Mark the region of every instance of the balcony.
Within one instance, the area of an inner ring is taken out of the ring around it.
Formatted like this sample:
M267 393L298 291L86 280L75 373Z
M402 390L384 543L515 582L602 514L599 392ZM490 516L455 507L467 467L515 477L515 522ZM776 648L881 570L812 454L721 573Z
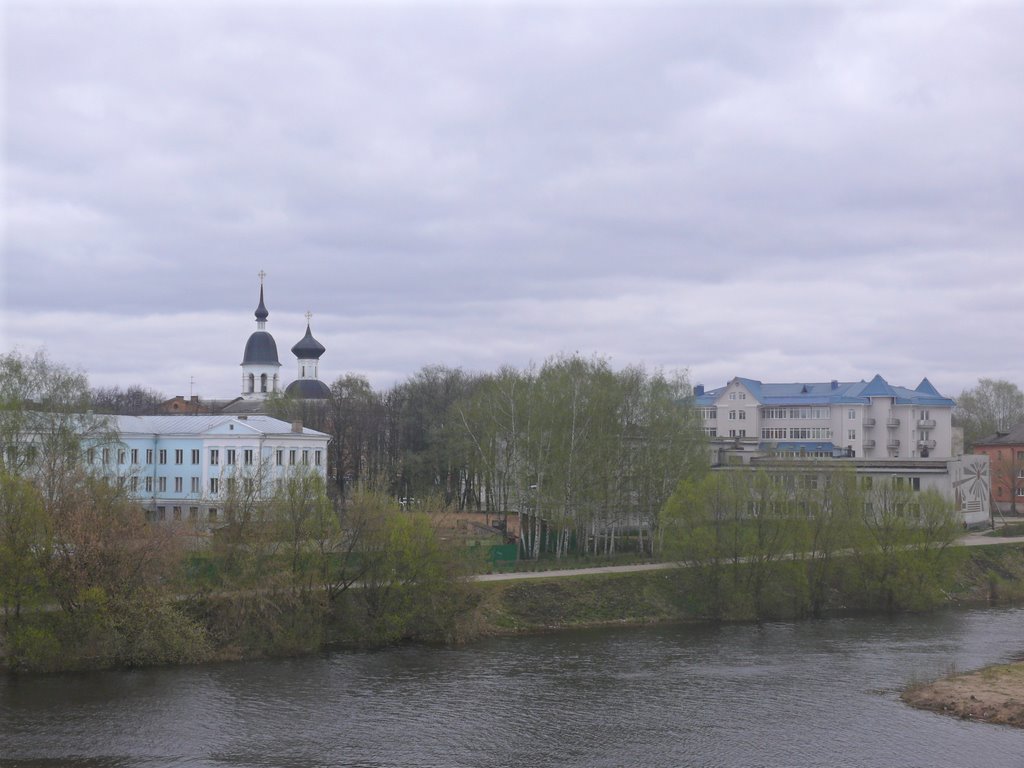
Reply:
M917 427L920 429L931 429L936 427L936 421L932 419L921 419L917 421Z
M919 448L924 448L930 450L934 449L937 444L936 440L932 439L927 439L923 440L918 440L917 444Z
M875 440L871 438L867 438L862 441L862 446L866 449L870 448L874 448L876 444Z
M887 428L896 428L900 426L901 422L899 418L890 416L887 420Z
M900 440L893 438L887 441L887 448L892 449L898 449L900 446Z
M876 419L873 417L865 417L862 421L863 427L868 428L876 426Z

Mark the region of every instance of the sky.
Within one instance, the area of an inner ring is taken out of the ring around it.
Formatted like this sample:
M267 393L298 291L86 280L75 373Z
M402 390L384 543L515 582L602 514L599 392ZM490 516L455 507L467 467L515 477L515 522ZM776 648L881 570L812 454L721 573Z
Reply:
M2 231L0 235L0 352L45 350L52 359L86 371L93 386L142 385L164 393L226 398L241 393L241 353L254 325L261 270L284 383L297 376L290 347L304 335L306 311L323 346L321 379L356 373L385 389L431 364L484 372L574 353L607 357L613 366L688 371L691 382L717 388L735 375L776 382L871 379L878 372L892 384L915 387L924 376L951 397L986 376L1024 384L1020 328L1024 286L1024 4L1007 2L529 2L103 3L8 0L2 7Z

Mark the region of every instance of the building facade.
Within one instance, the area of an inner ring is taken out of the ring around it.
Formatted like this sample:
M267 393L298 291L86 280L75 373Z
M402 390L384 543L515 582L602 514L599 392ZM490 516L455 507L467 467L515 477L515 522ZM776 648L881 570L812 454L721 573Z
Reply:
M712 464L749 460L753 457L770 455L786 458L847 458L888 459L945 458L953 457L951 417L954 401L940 394L926 378L913 390L888 384L879 374L869 381L775 384L737 377L713 391L695 387L695 401L712 447Z
M992 480L992 502L995 509L1001 514L1024 515L1024 422L1005 432L1000 432L975 442L972 450L976 454L987 456L991 464Z
M150 520L186 520L214 524L223 519L225 503L234 494L245 494L260 498L269 497L290 478L300 473L315 473L326 479L328 435L303 427L298 421L292 424L263 415L106 416L108 429L116 435L116 441L86 448L86 462L99 471L118 478L146 510Z

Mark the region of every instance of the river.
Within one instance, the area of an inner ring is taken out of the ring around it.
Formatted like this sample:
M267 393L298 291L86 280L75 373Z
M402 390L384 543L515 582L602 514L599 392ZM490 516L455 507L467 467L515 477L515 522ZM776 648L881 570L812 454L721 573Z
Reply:
M1024 732L913 710L898 701L898 689L906 683L1012 659L1024 650L1024 609L978 609L891 618L871 617L781 623L606 629L488 640L457 648L406 647L370 653L337 652L299 659L180 668L0 679L0 766L110 768L191 766L384 767L683 766L880 766L1021 766L1024 762Z

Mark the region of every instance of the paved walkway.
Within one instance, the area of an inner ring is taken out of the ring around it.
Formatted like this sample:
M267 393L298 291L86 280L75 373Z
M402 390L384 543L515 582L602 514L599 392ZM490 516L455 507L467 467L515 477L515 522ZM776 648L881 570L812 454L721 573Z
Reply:
M584 568L512 573L484 574L473 577L475 581L483 582L517 580L572 577L614 573L632 573L672 569L680 566L676 561L615 566L603 566ZM971 532L957 539L957 544L961 546L988 546L1006 544L1024 544L1024 536L1014 537L997 537L987 536L982 532Z

